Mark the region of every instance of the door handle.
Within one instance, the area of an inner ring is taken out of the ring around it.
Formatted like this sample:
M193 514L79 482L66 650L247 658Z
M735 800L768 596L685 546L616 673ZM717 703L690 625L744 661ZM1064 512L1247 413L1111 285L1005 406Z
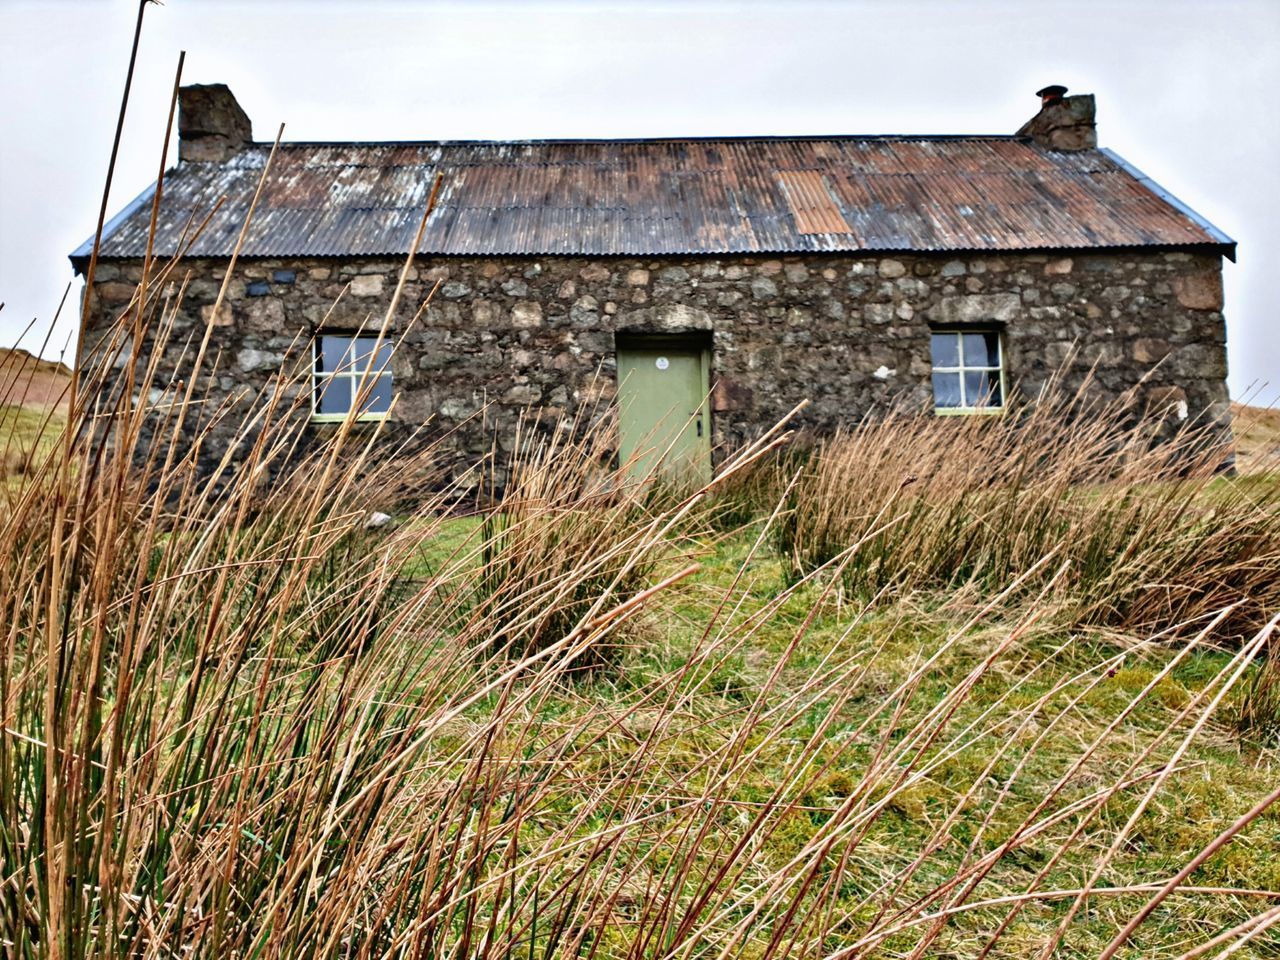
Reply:
M696 419L696 436L700 439L703 435L703 422L702 417L700 414Z

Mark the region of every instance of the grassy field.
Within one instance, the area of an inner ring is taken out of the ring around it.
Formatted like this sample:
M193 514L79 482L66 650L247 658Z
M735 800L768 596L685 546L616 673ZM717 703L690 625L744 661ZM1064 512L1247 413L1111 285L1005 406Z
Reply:
M775 610L783 569L776 557L745 562L751 539L736 534L713 544L702 571L668 608L654 614L633 655L657 671L672 669L689 655L689 638L701 636L718 601L745 569L748 580L739 615L771 609L752 643L721 666L699 694L696 711L712 720L692 737L667 743L663 769L697 770L699 740L708 736L732 739L739 719L780 666L764 710L810 688L816 673L840 677L838 689L812 702L812 713L760 755L753 777L731 800L748 811L769 798L769 786L787 779L791 753L823 722L827 742L812 760L823 769L791 797L795 808L756 852L763 872L786 865L865 782L879 751L908 734L982 667L981 676L951 717L939 744L925 751L909 774L891 765L879 786L889 805L866 833L831 908L852 931L890 889L905 907L1014 835L1054 789L1056 811L1090 801L1100 785L1133 779L1135 787L1108 801L1077 845L1060 855L1062 838L1084 818L1071 817L1000 860L970 894L971 901L993 900L1034 887L1069 890L1083 886L1135 807L1141 780L1171 760L1169 730L1186 726L1186 709L1231 660L1225 651L1198 652L1169 667L1176 655L1164 646L1140 647L1121 653L1104 639L1031 624L1028 611L1000 606L980 616L931 596L879 606L869 613L809 582ZM1240 739L1230 724L1231 699L1222 715L1174 766L1158 799L1140 815L1094 882L1109 889L1156 880L1205 846L1280 775L1280 757L1271 744ZM1174 956L1252 913L1256 904L1205 894L1181 897L1140 930L1126 956ZM1195 874L1198 886L1277 890L1280 870L1268 853L1280 840L1280 817L1270 814L1241 845ZM1144 894L1093 901L1072 920L1064 956L1095 956L1145 898ZM1014 919L991 955L1014 957L1037 951L1068 914L1070 900L1033 903ZM1004 904L958 916L930 955L977 956L1008 911ZM878 944L872 955L907 955L917 943L917 928ZM612 685L595 693L595 706L625 713L627 698ZM1149 686L1151 692L1112 735L1103 732ZM884 696L928 662L909 694ZM907 883L900 878L926 850L927 860ZM1083 744L1100 744L1082 765ZM1275 940L1256 955L1275 956ZM827 946L838 949L842 938L834 933Z
M21 350L0 348L0 483L10 484L15 476L31 468L33 460L38 460L50 451L65 419L70 372L60 364L40 360Z
M117 401L114 445L98 456L93 430L80 429L73 461L38 460L0 488L0 705L0 924L7 956L874 957L1280 957L1279 678L1272 620L1280 606L1280 488L1273 475L1215 477L1220 454L1195 435L1152 447L1151 428L1071 406L979 424L890 418L796 455L788 446L744 452L711 488L687 496L647 483L619 487L601 467L612 442L607 431L528 431L503 494L459 517L458 491L443 491L383 528L366 529L368 512L435 473L435 451L383 459L343 430L296 464L279 460L297 429L285 409L245 411L245 462L220 478L197 473L200 441L142 426L202 405ZM110 356L85 373L88 396L117 369Z
M20 406L0 406L0 483L14 483L15 478L32 467L33 463L48 455L56 445L56 441L65 420L59 413L38 410Z
M1280 410L1239 404L1232 404L1233 427L1236 437L1237 462L1242 473L1249 475L1264 473L1274 474L1280 462Z

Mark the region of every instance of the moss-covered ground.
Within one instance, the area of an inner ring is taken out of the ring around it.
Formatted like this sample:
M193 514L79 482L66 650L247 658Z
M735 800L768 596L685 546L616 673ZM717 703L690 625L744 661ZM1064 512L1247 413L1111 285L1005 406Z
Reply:
M968 898L970 902L1012 897L1028 889L1068 891L1085 886L1148 788L1202 714L1203 692L1229 663L1232 652L1208 647L1187 653L1135 708L1130 704L1176 655L1176 647L1093 633L1065 634L1048 620L1026 626L1028 610L997 607L978 617L973 599L923 595L868 605L844 596L819 577L785 597L783 568L768 546L752 551L756 530L699 538L670 568L697 560L699 572L650 605L626 635L628 646L615 671L585 679L545 706L548 735L570 715L594 712L622 717L608 751L583 760L596 776L622 768L656 719L647 697L653 680L688 666L712 620L742 622L768 609L746 644L708 665L659 750L673 799L694 795L705 783L707 755L739 734L749 714L811 686L816 673L844 677L781 737L761 731L750 777L740 779L730 806L741 810L741 821L719 825L730 838L793 771L790 757L837 705L814 765L821 771L788 800L788 811L750 851L762 878L783 867L866 780L874 759L959 686L996 646L1006 646L913 769L908 787L893 790L887 813L871 822L845 873L829 950L845 947L886 902L900 872L922 856L922 863L896 896L900 907L944 882L964 864L999 847L1049 798L1042 820L1061 810L1064 815L996 864ZM1181 755L1154 798L1121 841L1092 885L1109 889L1164 882L1271 788L1280 776L1280 752L1267 740L1240 734L1232 722L1239 692L1231 692ZM1226 896L1207 891L1175 894L1138 930L1120 957L1175 957L1277 902L1266 897ZM1280 891L1280 810L1271 810L1186 880L1188 887ZM1094 957L1152 893L1094 895L1074 914L1057 956ZM1072 908L1072 897L1031 901L1011 922L990 956L1035 956ZM952 919L941 956L976 957L1009 910L1003 904L966 911ZM478 525L464 518L447 525L421 562L429 569L463 549ZM1269 930L1239 947L1236 957L1280 957L1280 934ZM914 930L880 945L870 956L904 956L916 941ZM896 685L945 646L909 695L893 696ZM1124 779L1133 783L1086 817L1101 789ZM759 696L781 660L781 674L761 703ZM562 815L571 816L574 799L566 796ZM723 612L724 597L733 597L733 614Z

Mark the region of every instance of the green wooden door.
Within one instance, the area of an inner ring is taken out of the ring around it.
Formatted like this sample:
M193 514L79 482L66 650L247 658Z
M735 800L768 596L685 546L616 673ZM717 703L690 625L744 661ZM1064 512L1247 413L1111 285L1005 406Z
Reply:
M676 345L643 344L618 346L620 462L630 477L644 476L657 466L665 476L705 483L711 476L710 441L710 419L707 407L708 358L705 350Z

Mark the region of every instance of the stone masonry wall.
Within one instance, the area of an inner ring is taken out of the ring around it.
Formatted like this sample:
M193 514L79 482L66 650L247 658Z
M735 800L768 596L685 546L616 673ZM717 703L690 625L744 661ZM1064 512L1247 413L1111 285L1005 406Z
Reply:
M1096 363L1095 391L1114 396L1143 381L1142 397L1163 407L1227 423L1228 407L1220 258L1216 253L1135 251L1118 253L748 257L714 259L576 258L418 259L394 322L396 334L409 330L391 365L399 399L394 419L447 432L490 403L486 419L454 433L447 442L457 476L475 462L527 407L541 408L544 418L609 401L615 391L614 333L705 332L712 340L713 439L721 451L755 437L803 399L812 401L797 421L803 429L824 432L900 403L931 410L929 325L995 323L1003 328L1009 384L1032 398L1052 372L1074 355L1067 381L1078 380ZM194 260L184 265L192 277L178 323L182 334L215 324L213 346L223 354L218 390L260 389L270 382L298 334L353 331L368 318L381 321L404 261L398 258L241 261L220 316L210 316L226 261ZM140 266L109 262L98 265L90 338L132 295ZM441 283L432 306L411 330L410 318L437 280ZM176 363L181 337L169 349Z

